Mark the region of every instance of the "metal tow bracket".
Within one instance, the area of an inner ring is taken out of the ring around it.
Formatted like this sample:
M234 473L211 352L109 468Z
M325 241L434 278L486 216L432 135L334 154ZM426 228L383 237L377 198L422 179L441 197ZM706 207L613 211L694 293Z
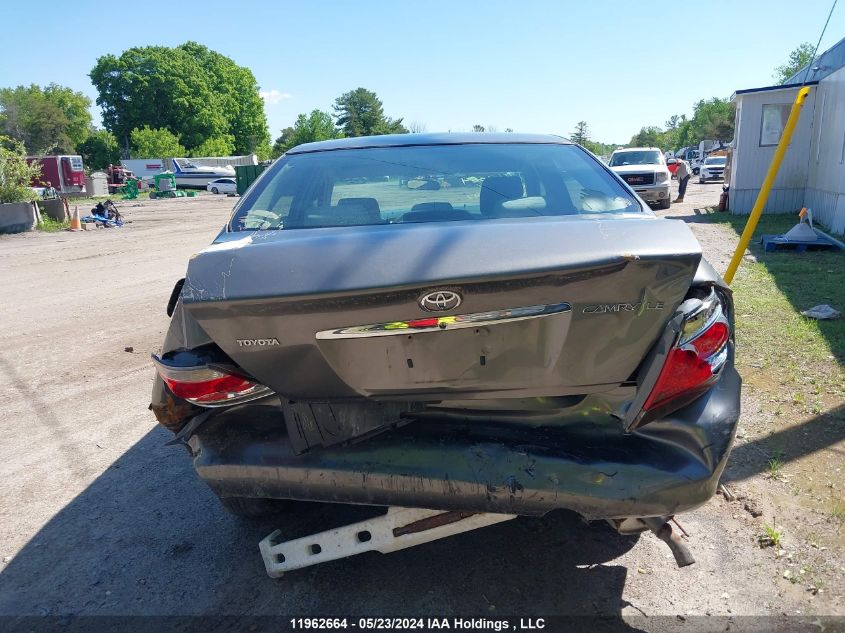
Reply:
M368 551L387 553L411 547L482 527L513 519L517 515L449 511L399 507L390 507L385 515L305 537L283 542L276 542L282 531L276 530L260 541L259 547L268 575L273 578L281 577L285 572L351 556Z

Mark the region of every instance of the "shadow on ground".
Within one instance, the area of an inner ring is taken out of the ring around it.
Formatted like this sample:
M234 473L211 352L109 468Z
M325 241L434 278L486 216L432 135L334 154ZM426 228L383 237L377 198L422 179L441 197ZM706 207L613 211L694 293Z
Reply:
M845 453L835 445L845 440L845 405L823 413L799 425L786 427L733 448L723 480L727 482L746 479L769 470L769 461L773 455L779 455L782 463L790 462L820 451L832 451L840 462L845 462Z
M519 519L470 533L388 555L371 553L295 572L277 581L267 578L257 548L258 541L278 526L288 537L328 528L327 519L339 525L360 519L361 509L317 505L301 515L249 524L226 514L206 487L195 477L188 458L178 447L164 448L167 434L157 428L146 435L56 515L11 560L0 575L0 615L195 615L202 614L267 615L286 614L409 615L432 614L446 615L620 614L627 570L623 566L601 565L634 547L637 537L622 537L600 522L589 526L571 513L559 512L540 519Z
M669 214L661 216L667 219L671 219L680 220L689 223L714 223L714 219L713 217L715 212L708 208L697 208L693 210L692 215L688 214Z

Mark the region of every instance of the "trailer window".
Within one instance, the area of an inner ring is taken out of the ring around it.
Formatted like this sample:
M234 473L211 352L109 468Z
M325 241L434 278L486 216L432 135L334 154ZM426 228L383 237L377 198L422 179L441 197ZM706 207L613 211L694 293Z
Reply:
M779 144L782 133L791 110L791 104L765 104L762 106L761 129L759 146L770 146Z

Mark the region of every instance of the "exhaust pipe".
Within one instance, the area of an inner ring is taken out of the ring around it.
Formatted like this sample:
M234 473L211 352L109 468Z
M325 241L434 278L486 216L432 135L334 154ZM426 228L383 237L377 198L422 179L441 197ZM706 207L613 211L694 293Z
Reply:
M684 567L695 563L695 560L690 550L673 529L670 523L658 517L652 518L643 518L642 520L657 537L668 545L679 567Z

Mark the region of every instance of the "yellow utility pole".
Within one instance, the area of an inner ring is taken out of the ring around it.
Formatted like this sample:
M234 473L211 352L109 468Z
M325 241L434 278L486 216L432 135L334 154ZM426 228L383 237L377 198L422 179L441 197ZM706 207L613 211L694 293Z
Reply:
M757 198L739 242L724 277L727 284L731 283L752 237L767 201L781 164L800 116L801 109L809 93L810 88L805 86L799 90L792 107L781 137Z

